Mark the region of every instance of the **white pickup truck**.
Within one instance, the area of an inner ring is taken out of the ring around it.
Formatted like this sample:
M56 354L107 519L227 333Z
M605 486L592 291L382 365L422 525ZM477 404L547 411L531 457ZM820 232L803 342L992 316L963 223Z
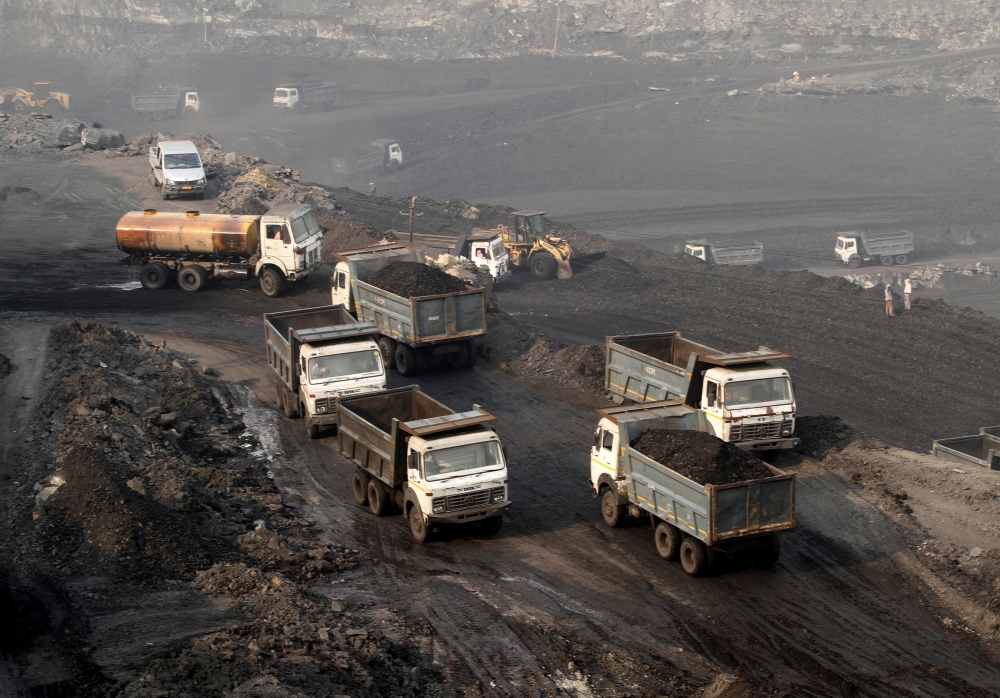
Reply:
M162 141L149 148L149 160L152 174L151 179L153 186L161 188L162 198L166 200L173 196L193 196L204 199L207 183L207 179L200 156L196 147L191 141Z

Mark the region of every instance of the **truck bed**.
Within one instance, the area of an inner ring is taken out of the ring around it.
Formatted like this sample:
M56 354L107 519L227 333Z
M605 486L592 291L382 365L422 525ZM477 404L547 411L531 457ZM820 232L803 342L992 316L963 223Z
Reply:
M936 457L953 462L985 468L992 470L1000 470L1000 428L996 427L981 428L979 435L947 438L933 441L932 450Z
M894 255L910 253L914 251L914 241L913 234L907 231L902 232L879 234L865 234L863 240L867 251L871 254L881 255L882 254L890 254Z
M409 298L398 296L356 279L354 283L355 299L359 318L376 324L382 334L413 346L480 336L486 334L486 317L484 293L483 288L446 294Z

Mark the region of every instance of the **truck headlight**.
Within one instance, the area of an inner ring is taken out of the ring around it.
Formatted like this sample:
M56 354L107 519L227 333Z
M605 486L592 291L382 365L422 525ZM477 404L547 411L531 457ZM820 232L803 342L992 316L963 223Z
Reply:
M202 177L195 183L200 186L203 185L207 184L207 179L204 177Z
M493 488L492 493L491 503L495 503L502 502L505 496L505 487L496 487L498 488Z
M315 410L316 413L324 413L327 411L327 407L324 405L316 405Z
M794 422L794 418L790 418L792 419L787 419L782 422L781 431L781 436L787 436L793 434Z
M437 514L444 513L446 509L446 502L444 498L436 498L432 500L432 507L433 513Z

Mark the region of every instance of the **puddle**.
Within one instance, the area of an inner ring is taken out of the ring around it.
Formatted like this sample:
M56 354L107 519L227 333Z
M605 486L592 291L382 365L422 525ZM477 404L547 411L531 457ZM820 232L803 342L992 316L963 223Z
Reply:
M117 284L84 284L71 287L72 291L88 288L109 289L114 289L124 291L131 291L141 289L142 285L140 281L131 281Z

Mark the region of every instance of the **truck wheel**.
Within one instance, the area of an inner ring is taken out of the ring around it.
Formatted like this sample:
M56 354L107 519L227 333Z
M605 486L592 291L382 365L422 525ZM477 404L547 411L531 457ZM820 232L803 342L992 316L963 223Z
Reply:
M200 265L195 264L183 267L179 272L177 276L178 285L185 291L194 292L202 290L208 282L208 272Z
M367 492L368 498L368 505L373 514L379 517L385 516L388 512L390 503L387 491L381 481L375 479L371 479L368 484Z
M397 346L395 340L384 336L379 338L377 343L381 353L384 365L387 369L391 369L394 365Z
M410 377L415 375L419 372L416 353L413 348L405 344L398 344L395 355L395 361L397 372L404 376Z
M550 253L538 253L531 257L529 264L532 275L539 280L551 279L555 276L557 269L557 264L555 259Z
M185 106L182 111L183 118L193 118L197 113L195 109L191 106Z
M260 286L263 293L269 297L277 297L282 292L284 285L284 280L281 274L273 268L266 268L260 276Z
M139 275L141 284L145 288L149 290L159 290L165 287L169 279L169 269L164 263L154 262L141 267Z
M356 470L352 477L352 491L356 500L359 505L364 506L368 504L368 485L371 477L365 472L361 470Z
M161 121L164 117L164 115L162 111L154 111L152 114L152 119L155 121Z
M893 257L890 255L886 256L882 256L880 259L881 264L884 266L891 266L893 263Z
M895 265L904 265L907 263L908 259L907 255L899 255L895 257Z
M308 427L308 435L310 439L314 440L319 438L320 429L319 425L315 424L310 424Z
M695 577L703 575L709 569L709 557L708 552L705 546L699 539L688 537L681 543L680 550L680 559L682 567L686 573Z
M141 112L140 111L139 116L142 121L149 121L150 119L150 113L148 112Z
M847 263L848 267L852 269L856 269L860 267L861 262L859 257L855 256L850 258Z
M21 113L27 111L28 107L25 101L20 100L16 100L13 104L14 112Z
M419 506L413 505L409 514L409 522L411 533L415 541L422 543L426 542L429 536L430 528L424 520Z
M285 415L290 419L294 419L298 417L297 400L295 395L290 391L286 389L284 393L283 407Z
M776 563L780 556L780 538L776 535L771 535L766 541L764 547L757 551L753 558L753 565L760 568L770 568Z
M664 560L671 561L676 560L679 554L683 536L679 530L674 526L664 521L660 521L657 525L654 532L654 537L656 548L658 553Z
M625 515L625 506L620 504L618 500L618 496L616 492L609 488L604 491L601 501L601 510L602 516L606 525L612 528L618 527L623 523Z
M483 533L489 536L496 535L502 527L503 520L501 515L492 517L482 520L480 523Z

